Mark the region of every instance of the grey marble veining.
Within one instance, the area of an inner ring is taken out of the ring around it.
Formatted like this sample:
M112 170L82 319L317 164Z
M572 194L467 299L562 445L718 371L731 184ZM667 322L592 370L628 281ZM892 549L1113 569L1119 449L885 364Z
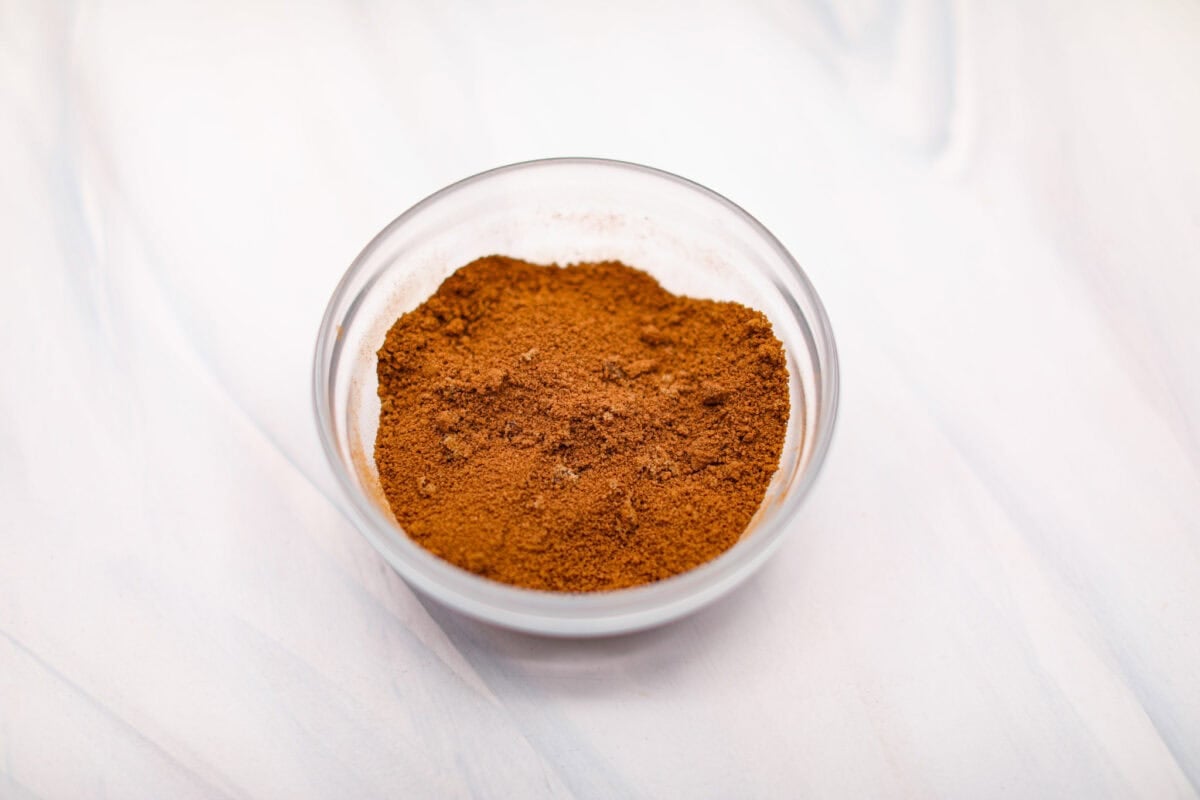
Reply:
M1200 196L1199 8L1194 4L885 2L617 3L0 3L0 359L0 797L1197 797L1200 780ZM414 596L343 518L312 427L308 387L311 345L327 297L353 255L388 220L431 191L481 168L551 154L609 156L651 164L700 180L744 205L778 235L808 271L830 310L843 363L842 412L826 468L788 541L758 577L719 604L662 630L595 642L545 641L479 626Z

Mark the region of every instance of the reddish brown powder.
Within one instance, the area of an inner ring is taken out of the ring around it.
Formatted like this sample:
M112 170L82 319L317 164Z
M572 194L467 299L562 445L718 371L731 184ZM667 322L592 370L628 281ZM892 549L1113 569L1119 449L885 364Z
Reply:
M665 291L650 275L617 262L575 264L561 269L492 255L458 269L425 303L396 320L377 356L381 415L374 453L383 489L399 524L418 543L453 564L495 580L532 588L565 591L607 590L655 581L700 565L734 545L756 511L779 460L789 413L788 375L782 348L764 314L738 304L680 297Z

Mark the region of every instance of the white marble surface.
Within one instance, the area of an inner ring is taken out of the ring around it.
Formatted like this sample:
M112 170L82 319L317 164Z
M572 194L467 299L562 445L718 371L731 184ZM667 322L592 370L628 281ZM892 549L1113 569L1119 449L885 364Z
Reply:
M1196 797L1200 780L1200 20L1196 2L675 2L45 3L0 2L0 500L0 797L1150 797ZM482 627L414 597L343 518L312 427L308 390L310 346L328 294L356 251L393 216L432 190L480 169L529 157L607 155L656 165L710 184L758 214L804 264L828 305L843 356L843 406L828 465L788 543L753 582L709 610L663 630L598 642L545 641Z

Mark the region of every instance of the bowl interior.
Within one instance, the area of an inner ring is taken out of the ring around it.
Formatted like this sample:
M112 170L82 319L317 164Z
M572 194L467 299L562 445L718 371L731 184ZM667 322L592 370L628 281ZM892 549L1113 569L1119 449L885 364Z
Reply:
M514 165L467 179L428 198L391 224L359 256L332 299L318 343L314 389L322 438L364 532L406 579L453 607L494 622L544 633L588 634L630 630L678 616L734 584L766 556L779 535L827 444L835 387L832 342L822 308L801 272L776 240L739 208L699 186L656 170L617 162L565 159ZM451 272L477 257L498 253L538 263L619 260L644 270L675 294L739 302L766 313L786 351L792 408L780 466L757 513L737 545L710 564L651 586L587 595L535 592L488 581L444 563L413 543L396 524L381 489L372 456L379 412L375 355L394 319L425 301Z

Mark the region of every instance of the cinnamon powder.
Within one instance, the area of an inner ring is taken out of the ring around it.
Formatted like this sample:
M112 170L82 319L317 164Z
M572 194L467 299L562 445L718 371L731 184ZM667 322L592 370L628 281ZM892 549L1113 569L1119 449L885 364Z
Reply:
M765 315L740 304L673 296L646 273L615 261L544 267L500 255L474 260L447 278L433 296L395 322L377 356L381 415L374 452L382 487L398 522L413 540L447 561L491 579L530 588L574 592L608 590L656 581L706 563L736 543L760 504L780 458L789 412L788 374L782 347Z

